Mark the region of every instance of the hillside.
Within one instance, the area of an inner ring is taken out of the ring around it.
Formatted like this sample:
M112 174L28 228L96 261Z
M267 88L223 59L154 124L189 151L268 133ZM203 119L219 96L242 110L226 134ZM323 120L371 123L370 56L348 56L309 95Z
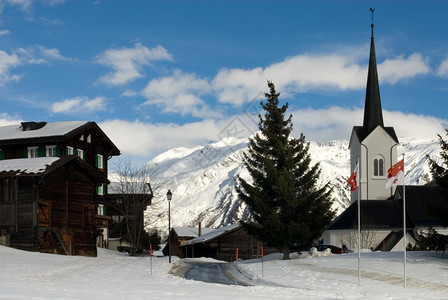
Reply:
M173 227L180 226L197 226L200 221L202 226L213 227L218 227L233 223L245 218L247 214L245 206L238 198L234 186L238 184L237 177L249 178L242 161L242 154L247 146L247 140L227 138L209 145L190 148L175 148L159 155L148 163L148 167L157 174L158 180L165 182L166 189L170 189L173 193L173 198L171 202L171 223ZM335 200L333 207L339 215L350 203L350 192L347 185L346 180L350 174L349 166L350 154L347 140L339 140L326 143L310 142L310 153L314 163L319 162L321 167L321 184L330 181L333 188L333 196ZM425 179L430 178L426 155L437 156L440 150L438 140L424 140L412 138L400 138L401 144L398 148L398 155L405 153L405 169L407 173L406 184L421 185L426 183ZM168 205L163 193L146 211L146 223L148 229L155 227L161 229L162 233L167 230Z

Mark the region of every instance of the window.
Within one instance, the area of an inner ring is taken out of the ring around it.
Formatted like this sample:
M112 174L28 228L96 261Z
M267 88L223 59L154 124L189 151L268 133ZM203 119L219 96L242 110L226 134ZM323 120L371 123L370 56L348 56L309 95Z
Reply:
M84 141L84 135L81 135L79 139L80 141Z
M77 154L80 158L84 160L85 159L84 150L80 149L77 149Z
M27 157L29 158L33 158L38 157L38 147L28 147L27 150Z
M90 143L91 143L91 135L90 133L87 137L87 142Z
M66 154L69 155L74 155L74 148L69 146L67 146Z
M101 186L96 187L97 195L104 195L104 184L99 185Z
M46 156L49 157L54 157L59 156L58 150L57 146L53 146L55 145L51 146L46 146Z
M97 154L96 159L96 164L99 169L104 169L104 159L103 155Z
M374 159L374 176L384 176L384 159L380 157Z
M103 216L107 215L106 214L106 209L104 205L103 204L99 204L98 207L98 209L97 214Z

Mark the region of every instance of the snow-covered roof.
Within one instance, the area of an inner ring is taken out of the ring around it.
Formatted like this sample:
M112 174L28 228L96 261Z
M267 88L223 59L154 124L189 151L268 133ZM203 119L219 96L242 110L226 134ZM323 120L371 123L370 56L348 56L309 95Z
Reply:
M194 238L198 237L198 228L196 227L174 227L173 229L175 233L176 233L178 237L190 237ZM216 229L206 227L202 227L201 230L201 236L209 233L215 230Z
M202 235L193 239L187 241L182 244L181 247L184 246L190 245L193 243L195 244L199 243L203 243L209 241L218 237L230 231L232 231L240 227L242 225L238 224L233 224L221 228L215 229L208 233Z
M21 124L5 126L0 127L0 140L8 140L30 138L34 138L56 136L62 136L69 133L74 130L88 123L87 121L69 121L65 122L61 122L47 123L46 125L39 129L23 131Z
M59 157L39 157L37 158L30 158L14 159L0 160L0 172L15 172L15 175L30 174L36 174L45 172L48 166L52 165L52 164L60 159Z

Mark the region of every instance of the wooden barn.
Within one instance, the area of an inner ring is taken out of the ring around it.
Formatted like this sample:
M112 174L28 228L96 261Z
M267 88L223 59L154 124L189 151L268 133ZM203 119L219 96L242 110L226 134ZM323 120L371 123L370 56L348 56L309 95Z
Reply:
M279 252L279 250L275 248L265 246L262 242L247 234L247 233L240 224L233 224L212 231L187 241L180 245L180 249L182 250L184 257L208 257L225 261L234 261L236 258L236 250L238 247L238 258L243 260L257 258L261 257L261 250L262 246L264 255Z
M186 251L188 248L185 251L179 247L187 241L208 233L215 230L211 228L206 227L202 227L199 224L199 227L176 227L172 228L169 235L170 243L167 243L162 251L164 255L169 255L169 245L172 245L172 250L171 255L176 256L180 258L185 258Z
M51 253L96 256L97 252L95 243L96 231L94 191L97 186L107 183L107 179L78 157L74 156L66 156L61 158L55 157L27 159L0 160L0 232L8 246L25 250Z

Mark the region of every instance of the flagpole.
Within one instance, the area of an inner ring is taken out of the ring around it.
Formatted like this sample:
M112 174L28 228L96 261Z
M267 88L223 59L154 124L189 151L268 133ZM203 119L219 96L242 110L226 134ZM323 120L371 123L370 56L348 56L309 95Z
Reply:
M405 187L406 187L405 182L406 174L403 169L404 176L403 183L403 215L404 233L403 240L404 252L403 250L404 256L404 288L406 288L406 259L406 249L407 243L406 238L407 240L406 227L406 206ZM405 155L403 152L403 165L404 163L404 159Z
M361 169L359 165L359 155L357 158L358 172L358 174L359 182L357 182L358 198L358 287L360 284L360 279L361 275L360 268L360 259L361 254L360 250L361 246L361 232L360 211L361 192L361 186L360 181L361 183L360 169Z

